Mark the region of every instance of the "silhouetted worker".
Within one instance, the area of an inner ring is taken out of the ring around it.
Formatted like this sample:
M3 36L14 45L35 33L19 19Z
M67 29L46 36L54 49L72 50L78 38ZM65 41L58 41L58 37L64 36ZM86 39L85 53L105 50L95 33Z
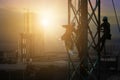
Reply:
M65 44L65 46L66 44L68 49L72 49L73 43L72 45L72 40L71 36L73 31L72 27L73 26L67 25L62 26L66 29L65 33L62 35L61 39L64 40Z
M103 23L101 25L101 31L103 31L103 35L100 41L102 42L102 44L100 50L101 52L103 50L106 40L111 40L110 27L110 22L109 24L108 19L105 15L103 18Z
M66 32L62 35L61 39L64 40L67 50L68 48L69 53L73 54L72 50L73 52L73 46L72 33L73 31L74 33L75 29L73 26L75 25L65 25L63 26L66 30Z

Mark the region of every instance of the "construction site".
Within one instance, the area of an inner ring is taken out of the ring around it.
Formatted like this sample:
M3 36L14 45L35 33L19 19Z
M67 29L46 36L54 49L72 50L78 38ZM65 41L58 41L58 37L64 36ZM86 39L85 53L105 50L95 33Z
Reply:
M6 11L7 14L5 14L5 10L0 7L0 19L1 23L0 24L1 28L0 33L0 80L120 80L120 23L120 6L120 0L107 0L105 4L103 0L55 0L47 1L41 0L41 5L45 2L46 9L43 10L48 12L42 14L42 11L38 13L41 14L40 19L44 16L45 18L37 23L38 18L37 13L32 10L31 6L29 6L22 8L21 16L17 19L15 19L19 16ZM56 15L50 13L49 7L54 5L52 1L56 1L54 3L60 7L58 8L54 7L57 11ZM9 28L3 29L7 26L9 26L13 23L16 28ZM58 16L62 19L66 19L62 21L61 20L57 20ZM60 28L53 27L56 23ZM8 20L8 15L12 17ZM64 5L59 5L63 2L64 2ZM10 43L11 38L14 40ZM56 21L60 22L58 25ZM45 20L49 18L51 20ZM53 26L51 27L45 27L47 26ZM33 0L32 4L35 3ZM17 14L18 12L13 11ZM107 11L106 13L102 11ZM41 25L38 27L39 23ZM107 7L103 7L104 5ZM55 20L53 20L54 18L55 16ZM52 25L52 21L54 22Z

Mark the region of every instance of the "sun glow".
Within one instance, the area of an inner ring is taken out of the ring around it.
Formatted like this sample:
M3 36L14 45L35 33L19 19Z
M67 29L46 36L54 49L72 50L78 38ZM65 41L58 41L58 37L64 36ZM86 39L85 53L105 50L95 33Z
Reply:
M48 27L50 24L50 20L47 18L43 18L41 21L41 25L44 27Z
M55 17L54 15L55 15L53 12L53 11L48 10L50 11L47 10L45 11L43 11L37 15L40 17L38 17L38 21L39 25L46 29L48 29L52 27L54 23L55 19L54 21Z

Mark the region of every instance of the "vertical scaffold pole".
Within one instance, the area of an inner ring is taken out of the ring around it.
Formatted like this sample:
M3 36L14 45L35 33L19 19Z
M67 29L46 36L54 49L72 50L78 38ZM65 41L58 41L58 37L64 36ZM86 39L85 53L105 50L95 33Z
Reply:
M72 75L70 74L70 54L68 54L68 80L70 80L70 76ZM70 25L70 3L71 3L71 0L68 0L68 25ZM66 48L67 49L67 48ZM68 50L67 51L68 51Z
M83 32L80 38L80 40L81 38L83 43L81 44L82 46L82 50L81 48L82 52L83 53L79 53L83 55L83 56L87 56L86 55L88 51L87 47L88 49L88 9L87 5L88 7L87 0L81 0L81 16L80 14L81 18L81 20L80 18L82 32Z
M98 42L100 42L100 33L101 21L101 2L102 1L98 0ZM98 61L99 59L98 64L99 64L98 67L99 70L97 71L99 72L98 75L98 80L100 80L100 74L101 76L100 69L101 63L100 58L101 60L100 47L100 43L98 43Z

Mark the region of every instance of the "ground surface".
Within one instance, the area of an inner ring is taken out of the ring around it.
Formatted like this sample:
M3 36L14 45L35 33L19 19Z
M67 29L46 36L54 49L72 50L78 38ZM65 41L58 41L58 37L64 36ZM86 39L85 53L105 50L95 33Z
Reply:
M0 70L0 80L67 80L68 67L67 64L67 57L68 56L64 55L60 55L62 56L56 57L56 55L52 56L52 54L50 58L50 54L48 58L48 56L42 56L33 60L36 61L32 63L32 66L27 66L27 69L25 70ZM118 72L118 71L114 69L112 70L108 70L108 66L107 66L108 64L106 63L101 64L106 66L103 67L107 67L103 69L102 67L101 73L100 80L120 80L120 72ZM110 65L116 65L112 63L112 64L110 63ZM67 56L65 58L64 56L65 56Z

